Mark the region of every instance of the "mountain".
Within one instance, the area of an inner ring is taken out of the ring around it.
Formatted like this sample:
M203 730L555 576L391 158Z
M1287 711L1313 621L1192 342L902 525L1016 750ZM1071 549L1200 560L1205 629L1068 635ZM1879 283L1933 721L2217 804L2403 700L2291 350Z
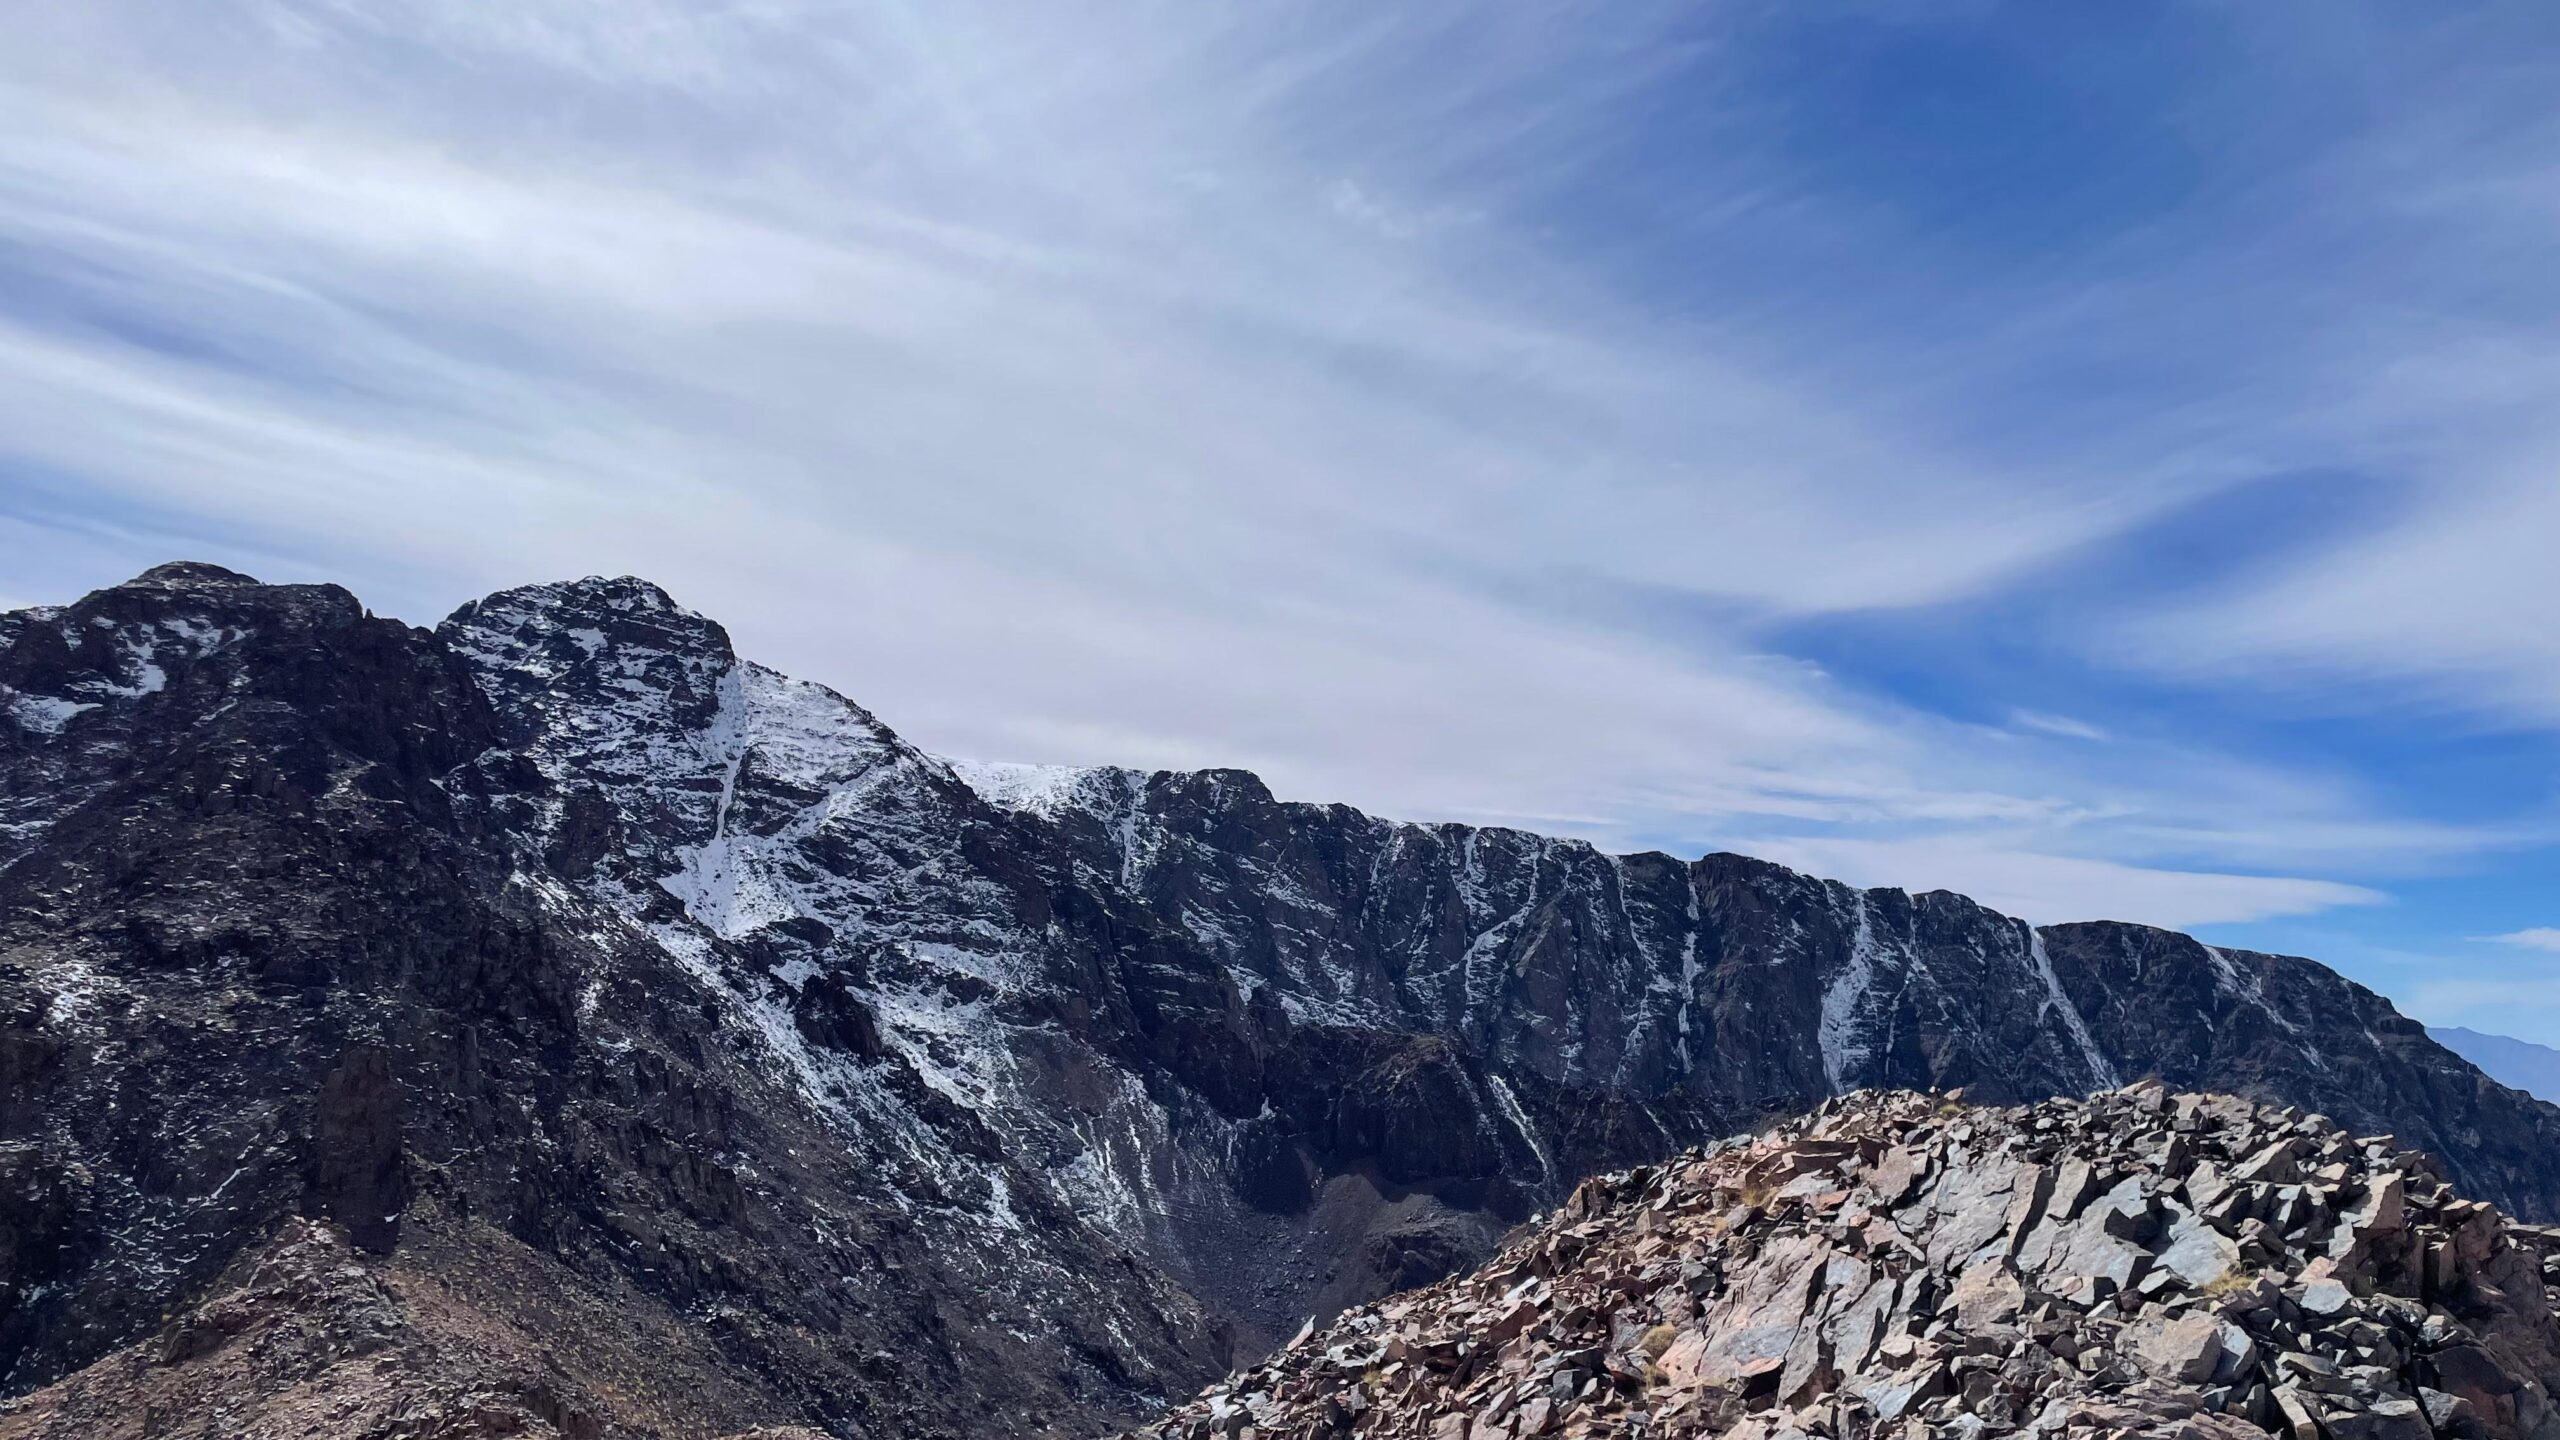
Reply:
M2504 1036L2474 1031L2463 1027L2431 1027L2429 1034L2500 1082L2548 1101L2560 1096L2560 1050Z
M1590 1181L1477 1273L1352 1312L1138 1432L1147 1440L1244 1433L1478 1440L1603 1436L1706 1437L2101 1435L2171 1440L2532 1438L2560 1434L2560 1232L2518 1226L2444 1184L2432 1161L2382 1140L2359 1140L2320 1117L2152 1085L2001 1110L1903 1091L1862 1094L1753 1140Z
M390 1353L450 1354L462 1334L520 1358L414 1405L511 1408L565 1434L706 1434L788 1422L854 1435L1090 1434L1147 1413L1341 1307L1454 1273L1578 1183L1866 1086L1967 1087L1987 1101L2081 1094L2143 1076L2297 1105L2432 1152L2465 1190L2533 1218L2560 1215L2560 1112L2493 1083L2379 998L2309 960L2218 950L2166 931L2108 923L2033 928L1943 892L1860 891L1736 856L1606 855L1578 842L1279 801L1251 775L973 765L925 755L843 696L737 658L723 629L633 578L525 586L467 605L431 631L374 616L335 586L269 586L208 565L174 564L73 603L0 615L0 1383L25 1393L140 1343L222 1364L226 1320L199 1353L181 1316L261 1290L318 1219L400 1315ZM592 1334L599 1314L651 1337L645 1385Z

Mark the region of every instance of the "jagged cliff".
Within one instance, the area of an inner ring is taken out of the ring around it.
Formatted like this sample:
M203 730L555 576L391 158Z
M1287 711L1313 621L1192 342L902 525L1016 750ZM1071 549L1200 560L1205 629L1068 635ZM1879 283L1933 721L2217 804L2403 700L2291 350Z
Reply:
M1252 776L970 766L925 755L836 693L739 660L722 629L634 579L503 591L426 631L369 615L351 595L181 564L59 607L0 616L0 1383L22 1392L148 1334L300 1215L337 1222L362 1254L532 1252L584 1291L713 1338L684 1356L705 1396L747 1397L703 1422L807 1421L847 1434L962 1434L997 1413L1018 1433L1082 1433L1173 1399L1319 1313L1457 1270L1588 1173L1644 1161L1861 1085L1969 1085L1993 1099L2075 1094L2143 1074L2308 1106L2433 1151L2467 1190L2539 1217L2560 1207L2560 1112L2492 1084L2378 999L2309 961L2220 951L2140 926L2028 927L1950 895L1853 890L1738 857L1607 856L1574 842L1275 801Z

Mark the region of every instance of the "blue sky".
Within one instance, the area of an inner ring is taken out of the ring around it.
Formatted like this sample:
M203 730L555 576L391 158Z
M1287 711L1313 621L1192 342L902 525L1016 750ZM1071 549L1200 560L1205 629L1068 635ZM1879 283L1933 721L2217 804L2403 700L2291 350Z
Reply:
M2533 4L1100 5L222 2L172 9L106 0L17 16L0 84L0 603L54 602L176 555L352 586L381 611L427 621L473 593L538 577L637 571L727 622L751 654L846 690L927 746L991 759L1255 767L1284 794L1676 849L1739 848L1864 883L1957 888L2037 919L2131 917L2327 959L2425 1017L2559 1043L2560 611L2560 10Z

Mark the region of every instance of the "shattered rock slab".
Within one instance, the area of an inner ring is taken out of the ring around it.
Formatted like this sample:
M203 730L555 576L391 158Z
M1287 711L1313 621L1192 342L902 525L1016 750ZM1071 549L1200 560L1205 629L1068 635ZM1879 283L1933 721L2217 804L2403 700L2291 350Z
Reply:
M1986 1109L1954 1095L1864 1091L1766 1133L1587 1182L1475 1273L1352 1311L1135 1433L1146 1440L1302 1440L1349 1435L1448 1440L1890 1437L2137 1436L2184 1440L2498 1440L2560 1437L2559 1232L2508 1223L2494 1208L2455 1195L2430 1157L2349 1134L2321 1116L2145 1083L2079 1100Z

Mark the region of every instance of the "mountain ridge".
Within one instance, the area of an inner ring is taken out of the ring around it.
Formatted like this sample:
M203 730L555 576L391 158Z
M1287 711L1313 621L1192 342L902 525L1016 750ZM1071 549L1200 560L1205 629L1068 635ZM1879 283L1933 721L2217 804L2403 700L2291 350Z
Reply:
M842 1435L965 1433L969 1415L1032 1414L1060 1435L1134 1417L1345 1305L1452 1273L1587 1174L1646 1161L1853 1088L1966 1084L1995 1099L2085 1092L2143 1072L2296 1103L2436 1148L2469 1188L2535 1215L2560 1207L2560 1113L2493 1085L2374 995L2307 960L2216 950L2172 933L2103 922L2034 928L1944 892L1859 891L1739 856L1618 855L1521 831L1399 822L1277 798L1245 772L1093 770L1012 786L924 754L852 700L739 658L725 630L631 577L516 587L464 605L431 632L371 616L350 594L181 564L0 625L0 1071L17 1082L0 1113L0 1383L19 1391L107 1354L300 1215L346 1223L360 1247L439 1243L443 1215L485 1225L673 1324L722 1317L703 1392L770 1397L722 1423L812 1422Z
M2547 1101L2560 1095L2560 1050L2511 1037L2472 1030L2465 1027L2430 1027L2430 1034L2501 1082Z

